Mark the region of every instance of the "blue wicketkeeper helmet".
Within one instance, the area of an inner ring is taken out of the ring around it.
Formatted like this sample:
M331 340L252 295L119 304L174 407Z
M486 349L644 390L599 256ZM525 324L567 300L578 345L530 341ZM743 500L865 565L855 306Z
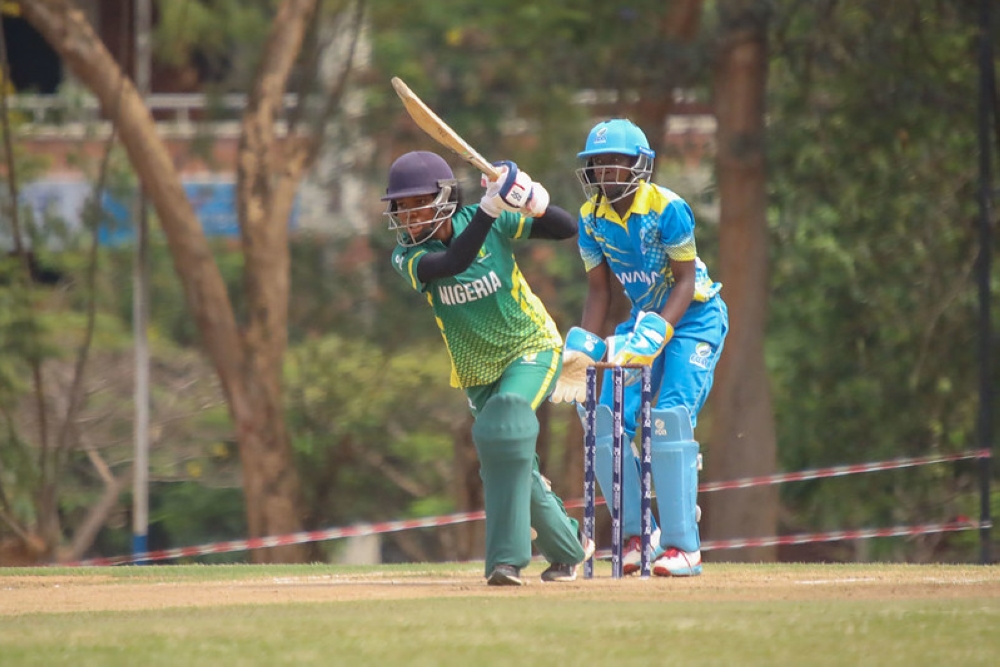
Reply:
M578 169L576 173L588 198L600 193L610 202L616 201L636 191L640 180L649 181L652 175L655 153L651 149L645 134L636 124L627 119L620 118L601 122L594 126L588 135L584 150L578 153L578 157L586 161L585 166ZM626 180L609 180L596 173L592 157L605 154L611 154L628 156L636 158L629 167L630 175Z

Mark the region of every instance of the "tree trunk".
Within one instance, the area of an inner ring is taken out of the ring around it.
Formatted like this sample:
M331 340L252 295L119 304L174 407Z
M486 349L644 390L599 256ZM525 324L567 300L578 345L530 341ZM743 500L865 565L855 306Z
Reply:
M715 102L718 125L717 174L720 198L720 277L730 313L730 329L713 391L710 447L705 449L706 478L713 481L772 474L776 467L776 437L764 353L768 292L768 266L764 124L767 60L767 16L759 1L721 2L721 47L715 73ZM776 532L778 499L776 486L727 491L703 497L706 534L712 539L769 536ZM776 553L774 547L732 551L718 555L717 560L773 561Z
M485 508L481 478L479 474L480 466L471 433L473 418L469 415L459 423L453 431L453 459L454 463L453 496L456 500L457 510L461 512L479 511ZM483 557L485 538L485 524L482 520L458 525L456 532L456 550L454 556L456 560L470 560Z
M146 105L86 20L84 13L71 0L36 0L20 3L24 17L41 33L76 77L98 97L105 116L114 122L132 164L160 220L178 274L206 350L220 378L236 431L244 472L244 492L251 538L302 530L300 488L285 427L281 391L281 367L286 345L288 285L287 223L296 184L307 164L302 150L288 152L283 163L274 144L273 125L276 104L280 103L289 70L301 45L301 37L315 7L315 0L287 0L280 8L244 122L244 135L240 156L240 197L251 191L255 198L240 202L240 218L247 263L245 272L249 321L245 337L238 327L226 289L198 219L184 192L180 178ZM307 550L299 544L252 552L253 561L302 561Z
M315 10L315 0L286 0L278 9L244 113L237 162L237 204L245 262L244 283L248 306L248 322L244 340L246 351L242 373L251 398L252 413L236 415L241 451L250 457L243 457L249 528L252 534L280 534L302 530L301 489L284 420L282 385L283 360L287 347L288 302L290 289L288 227L298 185L314 153L308 149L313 144L296 136L277 138L275 121L281 112L288 78L301 48L307 27ZM297 545L253 552L255 562L293 562L305 559L307 548Z

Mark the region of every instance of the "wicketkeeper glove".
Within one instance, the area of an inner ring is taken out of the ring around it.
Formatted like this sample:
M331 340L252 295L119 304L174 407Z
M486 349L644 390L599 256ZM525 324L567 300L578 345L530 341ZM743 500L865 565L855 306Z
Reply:
M609 344L609 362L616 364L634 364L651 365L655 359L663 350L674 333L674 327L659 315L653 312L641 312L638 317L631 333L626 336L614 336L614 344ZM642 373L637 369L627 369L625 375L625 384L632 384L640 379Z
M531 198L534 184L529 176L524 172L520 171L515 163L510 161L494 162L500 173L497 178L493 180L488 179L486 175L482 175L481 184L487 189L480 202L480 208L489 216L495 218L499 216L502 211L520 211Z
M603 339L579 327L572 327L568 333L562 359L562 370L550 399L553 403L568 402L582 403L586 397L586 369L603 359L607 346Z

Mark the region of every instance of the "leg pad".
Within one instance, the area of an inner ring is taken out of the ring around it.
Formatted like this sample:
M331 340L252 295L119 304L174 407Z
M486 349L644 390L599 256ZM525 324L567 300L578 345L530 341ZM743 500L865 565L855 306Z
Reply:
M699 454L699 443L694 440L689 414L686 408L682 406L668 409L653 409L652 414L652 471L661 531L660 545L665 548L676 548L686 552L694 552L700 550L700 537L697 522L697 501Z

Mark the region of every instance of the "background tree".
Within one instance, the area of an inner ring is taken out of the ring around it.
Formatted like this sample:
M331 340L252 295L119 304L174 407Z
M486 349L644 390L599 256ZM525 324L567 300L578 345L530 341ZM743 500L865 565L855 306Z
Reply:
M316 155L318 141L311 133L279 135L275 124L284 109L283 98L288 81L316 10L316 0L284 0L277 9L243 117L237 169L238 210L245 261L246 321L238 322L203 231L182 188L179 177L146 105L74 3L68 0L20 2L23 15L57 51L71 71L97 96L107 117L115 119L124 146L162 226L204 346L219 375L234 424L241 454L249 534L256 536L294 532L302 527L301 487L293 461L284 418L281 385L282 364L287 343L288 271L287 225L298 183ZM291 546L253 552L254 560L296 561L304 558L303 548Z
M0 196L0 205L11 250L0 263L0 331L2 338L0 365L0 412L4 426L0 444L0 557L0 563L21 561L25 564L66 554L77 555L92 544L96 533L116 505L119 491L129 478L127 469L122 475L110 469L92 443L83 444L76 424L85 402L87 367L99 327L96 305L98 199L105 186L112 154L112 141L105 144L95 190L83 215L90 232L83 252L84 264L79 275L83 293L82 318L58 328L48 310L58 307L59 293L50 287L61 281L61 273L46 266L51 246L61 244L68 249L70 243L57 221L47 211L38 216L19 201L20 178L31 178L43 169L44 158L29 157L16 150L12 137L16 126L24 121L10 113L6 90L0 92L0 133L3 139L3 178L6 186ZM63 501L68 494L70 462L81 449L101 474L102 490L98 499L82 504L87 509L71 531L64 524ZM6 39L0 33L0 80L9 81ZM20 394L31 394L30 410L19 410ZM70 549L61 549L64 532L72 537Z
M776 454L784 470L968 448L972 442L978 367L975 351L976 298L969 274L975 254L975 138L974 3L834 1L828 2L638 2L624 8L592 1L573 7L456 1L445 3L372 3L367 15L373 64L354 81L367 106L360 119L377 148L370 163L349 165L380 192L389 162L404 150L437 148L408 121L387 81L399 74L485 155L521 162L569 210L580 200L575 154L596 117L614 114L638 118L656 144L677 97L717 114L719 146L715 184L690 191L675 177L681 166L669 144L658 145L657 180L688 196L699 219L699 249L724 286L734 325L700 434L712 480L768 473ZM292 457L299 472L306 526L477 508L479 483L461 394L446 387L446 361L432 319L385 262L392 244L373 194L368 214L379 231L363 249L356 240L312 235L289 239L291 256L283 402ZM780 532L877 526L975 514L977 501L974 472L963 464L782 486ZM250 57L227 69L226 54L258 51L272 16L268 1L165 4L163 35L221 73L205 89L247 90ZM158 285L158 296L172 303L194 290L199 332L216 314L234 336L261 334L229 351L237 384L250 381L245 345L262 344L271 324L248 300L263 287L241 283L245 254L210 246L211 260L196 236L187 252L217 263L223 288L188 274ZM238 498L229 443L223 439L220 456L177 459L205 471L198 484L182 482L154 499L161 530L182 545L197 539L244 537L244 527L230 516ZM586 284L575 245L571 242L522 247L522 268L564 331L577 322ZM974 534L778 550L783 559L971 559ZM706 495L706 537L774 533L774 491ZM579 492L580 423L573 410L554 405L543 417L546 470L566 497ZM388 558L475 557L476 536L429 531L387 540ZM183 19L183 6L225 15L219 49L183 38L185 24L212 36L213 16ZM269 152L266 137L246 148L277 170L295 145L279 136ZM177 343L191 344L195 326L180 313L166 317L153 309ZM289 86L316 82L308 55L291 68ZM116 258L105 281L128 282L127 259ZM124 542L110 529L98 537L100 548L119 553ZM774 550L723 552L718 558L772 558ZM722 199L722 229L699 207ZM285 182L248 168L245 173L263 188ZM478 175L454 160L467 187L478 192ZM358 390L325 384L327 374L349 377ZM234 315L208 308L228 292ZM247 45L231 27L253 18ZM206 417L198 432L233 425ZM108 301L127 320L128 298ZM170 248L191 241L174 226ZM220 513L201 523L191 520L216 507ZM302 51L317 39L306 31ZM373 488L387 503L370 502ZM48 0L34 7L69 6ZM421 359L428 373L409 368Z
M716 169L720 207L720 256L719 277L724 284L723 295L729 307L730 327L713 391L710 445L705 456L707 477L716 480L772 474L776 464L776 437L764 351L768 308L769 276L765 124L768 58L767 43L770 3L753 0L727 0L718 3L718 50L714 81L714 111L718 122ZM777 523L777 492L772 486L714 494L701 500L706 503L705 524L712 539L775 535ZM774 549L758 548L723 554L725 559L773 561Z
M852 3L778 3L774 21L769 111L773 301L769 323L768 358L779 422L779 452L784 469L974 448L979 362L976 356L977 295L972 275L977 252L977 153L976 3ZM975 466L961 464L845 479L823 484L790 485L782 492L788 529L881 525L978 515ZM902 558L901 542L861 541L829 550L832 558ZM911 558L950 557L948 545L966 538L934 535L915 539L908 550ZM994 271L992 290L1000 288L1000 280Z

